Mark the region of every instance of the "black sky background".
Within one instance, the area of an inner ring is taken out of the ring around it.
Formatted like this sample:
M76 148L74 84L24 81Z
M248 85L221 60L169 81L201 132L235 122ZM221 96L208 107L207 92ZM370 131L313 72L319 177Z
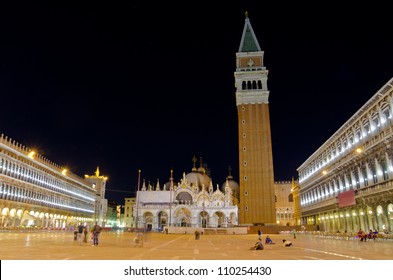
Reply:
M265 65L269 72L268 81L275 180L290 180L297 177L296 169L393 76L391 16L388 7L375 5L348 7L320 2L318 6L271 6L265 1L238 1L215 7L199 2L160 2L156 4L133 1L119 4L110 2L98 3L45 2L2 4L0 14L0 83L1 109L0 132L28 147L37 149L43 156L81 176L87 174L92 175L98 165L102 175L108 176L107 197L121 203L136 190L138 178L138 168L142 170L141 177L155 185L158 178L161 185L168 181L172 167L176 182L192 168L192 156L202 157L209 166L214 185L224 183L230 165L234 179L238 181L237 120L234 80L235 61L244 25L244 12L248 10L251 23L265 56Z

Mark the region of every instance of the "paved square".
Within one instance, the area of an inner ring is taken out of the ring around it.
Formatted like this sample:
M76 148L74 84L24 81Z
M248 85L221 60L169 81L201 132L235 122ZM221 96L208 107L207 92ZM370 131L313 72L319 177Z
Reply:
M295 240L291 234L268 234L276 244L265 245L265 249L260 251L250 250L249 248L254 245L257 239L257 234L241 235L202 235L198 241L193 235L186 235L155 233L149 233L145 235L143 247L135 247L133 240L135 233L117 231L101 233L99 240L99 246L91 246L91 239L81 245L74 241L72 232L56 231L28 232L5 232L0 232L0 240L1 244L0 253L1 260L393 260L393 242L380 240L364 242L331 238L323 238L308 234L298 234ZM282 247L282 239L290 239L293 243L294 247ZM267 235L263 234L263 240Z

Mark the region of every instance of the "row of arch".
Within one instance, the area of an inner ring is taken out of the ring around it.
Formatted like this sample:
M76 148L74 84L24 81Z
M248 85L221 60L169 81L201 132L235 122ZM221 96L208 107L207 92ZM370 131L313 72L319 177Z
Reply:
M260 80L256 81L254 80L252 81L242 81L242 90L246 90L249 89L247 90L256 89L262 89L262 81Z
M313 225L321 225L326 232L349 232L356 233L360 229L367 231L371 230L381 232L389 232L393 231L393 204L391 203L386 205L378 205L374 206L364 205L360 207L347 208L343 210L329 211L322 213L305 217L303 219L304 224Z
M0 157L0 175L3 174L8 177L13 178L20 180L24 182L30 183L55 193L62 194L68 196L72 196L77 197L82 200L94 201L94 190L87 191L88 185L83 188L69 183L66 181L56 177L50 175L46 169L46 171L38 172L35 169L29 168L18 163L9 161L9 160Z
M40 206L42 206L65 210L88 213L94 213L94 201L86 201L77 200L73 198L69 197L60 196L54 192L43 191L39 191L37 188L33 189L27 188L20 186L15 186L1 182L0 183L0 199L17 202L25 203Z
M193 211L188 207L182 206L175 208L171 214L168 210L157 210L159 211L146 210L141 212L138 218L138 226L151 230L157 231L161 230L166 226L191 227L214 228L225 227L229 227L233 225L237 225L237 217L235 212L232 212L227 215L222 211L204 210L197 212L198 211Z
M299 171L299 181L301 182L305 180L316 172L318 172L332 161L336 161L336 158L352 150L352 146L360 145L374 135L386 128L391 126L392 122L393 100L392 98L393 92L388 84L386 88L391 89L384 92L385 96L376 104L356 120L351 123L351 125L346 126L345 131L340 132L337 138L333 136L329 139L334 139L321 153L304 168ZM382 91L373 96L379 96Z
M42 229L46 228L57 229L65 229L76 226L78 222L93 222L93 218L89 217L73 216L57 213L44 212L40 211L32 210L28 210L20 208L15 208L5 207L0 209L0 228L14 229L23 228L37 228Z
M300 194L301 201L301 205L305 206L321 202L326 199L333 198L338 194L352 189L356 190L360 189L387 181L393 179L393 174L392 155L389 156L388 152L377 154L372 158L367 158L363 159L350 169L341 171L330 178Z

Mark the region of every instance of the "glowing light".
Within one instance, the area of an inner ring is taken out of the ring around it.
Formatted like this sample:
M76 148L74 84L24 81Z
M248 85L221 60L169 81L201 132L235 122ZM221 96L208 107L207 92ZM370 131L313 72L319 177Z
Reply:
M36 152L32 151L28 154L28 157L33 159L35 155L35 153Z
M63 169L62 172L63 175L66 175L67 171L67 169Z

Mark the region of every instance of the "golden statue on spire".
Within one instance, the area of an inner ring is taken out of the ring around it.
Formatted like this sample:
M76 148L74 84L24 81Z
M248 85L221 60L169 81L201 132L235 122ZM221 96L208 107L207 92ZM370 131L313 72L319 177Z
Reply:
M244 13L246 18L248 18L248 11L244 11L246 12Z
M97 168L95 172L95 176L98 177L99 177L99 172L100 174L99 169L99 168L97 165Z
M193 166L192 171L196 171L197 169L195 165L196 165L197 159L195 155L194 155L192 159L193 163Z

